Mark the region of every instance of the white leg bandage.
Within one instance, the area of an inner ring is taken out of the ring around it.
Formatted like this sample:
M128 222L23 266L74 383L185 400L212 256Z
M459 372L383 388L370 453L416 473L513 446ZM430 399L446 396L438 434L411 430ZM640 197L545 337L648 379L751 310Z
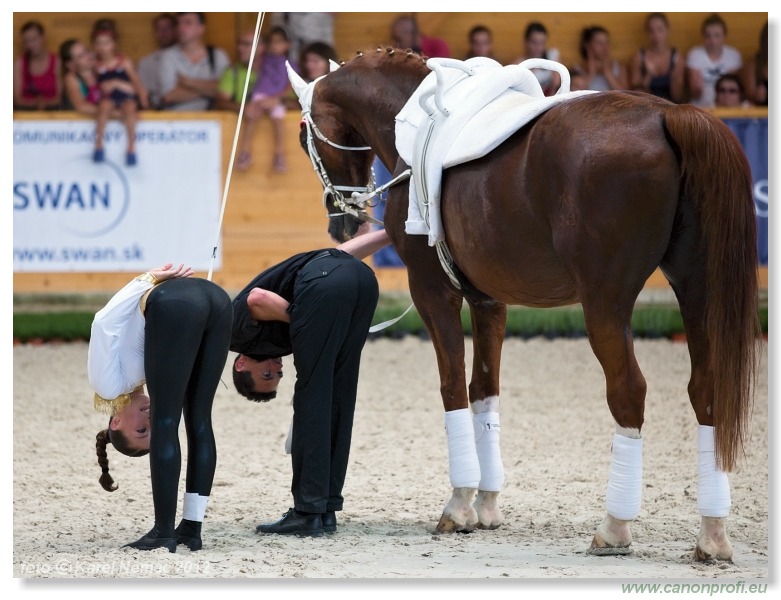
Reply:
M445 426L447 435L449 458L450 484L455 488L469 488L476 489L480 482L480 464L478 460L475 444L475 435L470 408L445 412Z
M475 414L473 418L476 448L481 476L478 490L500 492L504 482L504 471L501 458L500 443L500 425L498 412L486 412Z
M606 496L606 510L609 515L619 520L633 520L639 514L642 494L642 454L643 442L642 438L630 438L614 433L612 447L612 461Z
M727 473L718 469L715 456L715 445L714 428L709 426L698 426L698 472L697 505L700 515L704 517L727 517L731 505L730 488Z
M200 522L203 521L209 497L200 495L196 493L189 493L185 492L183 499L183 518L188 520Z

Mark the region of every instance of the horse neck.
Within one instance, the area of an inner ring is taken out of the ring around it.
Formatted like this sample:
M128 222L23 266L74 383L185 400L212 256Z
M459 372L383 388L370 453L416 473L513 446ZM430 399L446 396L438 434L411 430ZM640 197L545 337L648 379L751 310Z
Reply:
M350 79L352 83L342 90L346 93L340 95L340 103L350 123L361 135L389 170L393 172L399 156L395 143L395 117L429 71L421 61L420 68L400 69L391 63L383 67L367 69L359 78Z

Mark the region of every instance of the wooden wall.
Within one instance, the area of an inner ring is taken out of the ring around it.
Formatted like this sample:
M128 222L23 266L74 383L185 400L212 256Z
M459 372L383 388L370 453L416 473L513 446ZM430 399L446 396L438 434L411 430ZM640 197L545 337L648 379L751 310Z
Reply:
M497 58L501 62L511 62L521 53L523 32L529 21L541 21L548 28L550 46L560 49L562 62L569 67L578 60L578 44L580 31L584 26L601 25L610 31L614 56L622 60L629 60L636 48L644 43L643 22L645 12L611 12L589 13L551 12L545 13L501 12L440 13L416 13L422 31L426 34L444 38L450 46L453 57L460 58L466 53L468 30L476 24L486 25L493 31ZM73 37L87 41L92 24L96 19L108 16L116 19L119 25L121 49L136 60L154 49L151 22L158 13L97 13L93 12L63 13L36 13L14 12L13 17L15 55L20 52L19 29L27 20L36 19L46 27L48 45L53 51L66 39ZM371 48L388 41L390 24L400 13L373 12L369 13L335 13L335 47L341 59L348 59L356 50ZM730 12L721 14L728 26L727 42L747 57L757 51L760 30L769 17L765 12ZM257 13L210 12L206 15L208 42L225 48L233 57L236 32L255 28ZM673 45L685 51L700 43L700 24L709 13L673 12L667 14L671 24L670 38ZM267 30L271 19L264 19L262 30Z

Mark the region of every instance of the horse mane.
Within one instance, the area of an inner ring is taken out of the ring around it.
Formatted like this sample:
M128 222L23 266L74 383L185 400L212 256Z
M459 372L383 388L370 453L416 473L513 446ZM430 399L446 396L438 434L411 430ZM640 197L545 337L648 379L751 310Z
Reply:
M354 56L347 61L340 61L342 66L360 61L363 62L369 62L371 67L378 67L390 63L400 63L403 61L408 62L413 64L418 63L427 69L426 62L429 57L415 52L410 49L402 49L389 46L384 46L378 45L375 49L369 50L357 50Z

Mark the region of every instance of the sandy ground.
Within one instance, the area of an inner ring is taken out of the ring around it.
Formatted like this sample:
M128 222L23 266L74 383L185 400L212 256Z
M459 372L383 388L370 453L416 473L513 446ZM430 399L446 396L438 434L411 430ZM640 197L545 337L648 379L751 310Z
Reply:
M731 477L733 509L727 525L735 551L733 563L698 564L690 558L699 523L696 507L696 423L685 393L690 369L685 343L638 340L637 357L649 383L646 409L643 506L634 528L634 553L624 557L591 557L584 553L603 514L613 423L605 402L603 375L586 341L506 340L502 366L502 448L507 480L500 498L506 520L499 530L440 536L432 531L450 494L445 433L432 344L409 336L401 340L378 339L368 342L364 352L351 460L338 533L317 539L256 535L255 524L277 518L290 504L290 463L282 449L292 412L293 366L289 359L278 398L265 406L247 402L233 391L228 367L215 402L214 419L219 455L215 481L204 527L204 549L193 554L181 545L176 554L120 549L150 529L153 517L147 458L129 459L110 449L111 471L120 488L111 495L100 488L93 439L105 419L93 411L86 373L86 343L13 347L13 576L17 578L252 578L438 582L484 578L530 584L580 579L577 589L592 582L612 583L651 580L724 581L766 581L770 578L768 500L768 377L765 345L745 462ZM41 583L26 581L25 588L43 591Z

